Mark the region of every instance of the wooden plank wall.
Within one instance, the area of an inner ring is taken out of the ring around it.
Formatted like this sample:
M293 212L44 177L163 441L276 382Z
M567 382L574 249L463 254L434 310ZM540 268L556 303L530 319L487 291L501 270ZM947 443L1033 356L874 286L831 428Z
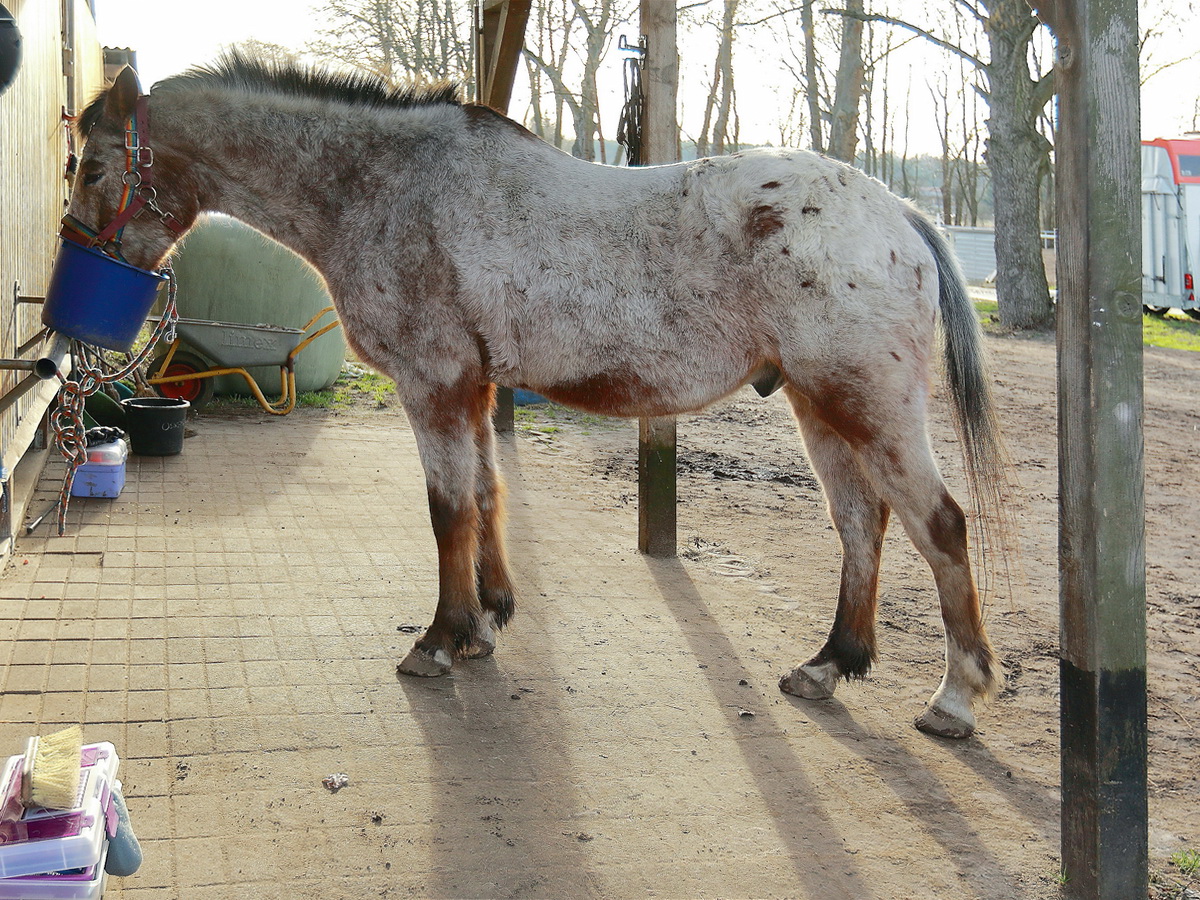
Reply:
M0 357L16 358L18 348L41 330L39 306L15 302L16 295L39 297L44 295L56 247L56 236L69 189L64 173L68 154L68 138L63 115L86 103L103 86L103 53L97 38L93 12L87 0L8 0L7 5L15 17L22 36L22 64L13 83L0 97ZM44 392L31 393L0 415L0 482L7 484L16 463L27 450L30 435L29 420L41 418L47 401ZM0 397L23 379L26 372L0 370ZM23 355L36 358L39 348L33 347Z

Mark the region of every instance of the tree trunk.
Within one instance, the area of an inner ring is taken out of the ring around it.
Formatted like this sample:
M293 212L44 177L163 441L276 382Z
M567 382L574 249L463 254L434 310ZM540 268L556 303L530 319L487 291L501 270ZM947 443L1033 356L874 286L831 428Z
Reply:
M806 96L808 107L811 144L811 150L822 153L825 147L821 117L819 86L817 76L817 67L816 44L812 8L815 0L804 0L802 7L802 27L804 35L805 53L805 76Z
M841 50L834 101L832 109L828 152L831 156L852 164L855 160L859 108L863 89L864 66L862 58L863 0L846 0L845 9L850 14L844 17Z
M733 86L734 70L732 60L732 54L734 26L739 0L725 0L720 47L717 63L721 71L720 100L717 109L717 115L713 130L713 151L718 154L724 153L730 137L729 128L733 102Z
M995 207L995 249L997 265L996 288L1001 324L1014 330L1047 329L1053 325L1054 313L1041 253L1039 210L1039 174L1046 161L1050 145L1036 129L1035 86L1028 69L1028 43L1037 23L1024 0L990 0L987 27L991 58L988 66L990 110L985 158L991 172Z

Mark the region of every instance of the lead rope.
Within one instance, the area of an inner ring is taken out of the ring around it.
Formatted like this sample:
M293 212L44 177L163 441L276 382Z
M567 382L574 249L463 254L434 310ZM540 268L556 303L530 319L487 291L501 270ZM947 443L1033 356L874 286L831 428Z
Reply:
M168 296L165 310L145 347L120 369L108 374L88 364L79 341L72 341L75 379L68 379L59 373L61 385L58 395L58 404L50 419L56 447L68 463L58 502L58 536L65 534L67 508L78 467L87 461L87 443L83 418L86 399L97 392L102 386L125 378L140 367L165 336L169 342L174 340L174 328L178 318L176 306L177 283L172 269L168 266L160 272L168 278Z

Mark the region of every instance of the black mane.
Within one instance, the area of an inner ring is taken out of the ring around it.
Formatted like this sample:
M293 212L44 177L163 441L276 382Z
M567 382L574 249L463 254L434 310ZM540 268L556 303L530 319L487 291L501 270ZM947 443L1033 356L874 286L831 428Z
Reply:
M207 86L232 88L256 94L276 93L375 108L405 108L437 104L459 104L461 100L458 84L444 81L421 85L391 85L376 75L364 72L339 72L293 63L269 62L252 58L237 50L225 51L212 65L198 66L157 83L153 89L173 90ZM86 135L102 116L106 92L101 92L80 115L78 125L81 134Z

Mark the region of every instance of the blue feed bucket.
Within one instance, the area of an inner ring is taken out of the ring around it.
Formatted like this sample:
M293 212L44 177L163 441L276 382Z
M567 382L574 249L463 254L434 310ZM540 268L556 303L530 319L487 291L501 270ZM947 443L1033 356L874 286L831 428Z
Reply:
M43 309L42 322L53 330L86 343L123 352L131 347L155 300L158 288L167 280L166 276L140 269L94 249L63 239L55 261Z

